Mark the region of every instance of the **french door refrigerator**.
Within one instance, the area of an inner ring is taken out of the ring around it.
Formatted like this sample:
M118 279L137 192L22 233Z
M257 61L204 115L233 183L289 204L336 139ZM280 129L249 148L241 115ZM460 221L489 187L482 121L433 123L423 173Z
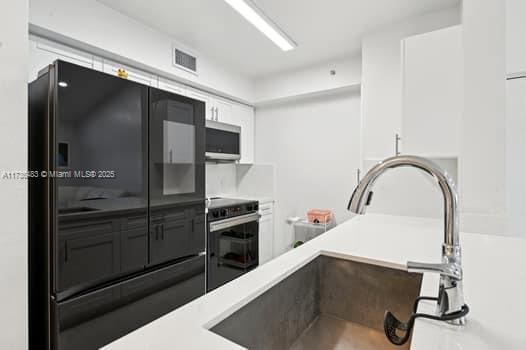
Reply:
M205 293L205 241L204 148L205 116L204 103L62 61L57 61L45 69L29 87L29 342L31 349L91 349L100 347Z

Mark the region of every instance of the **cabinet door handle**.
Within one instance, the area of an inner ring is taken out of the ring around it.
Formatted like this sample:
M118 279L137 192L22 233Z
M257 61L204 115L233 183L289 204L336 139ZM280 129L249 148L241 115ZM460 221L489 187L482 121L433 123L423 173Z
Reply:
M218 107L215 107L215 120L218 121Z
M214 107L212 107L210 108L211 112L211 116L210 119L213 120L214 120Z
M161 233L161 240L164 240L164 224L162 224L160 225Z

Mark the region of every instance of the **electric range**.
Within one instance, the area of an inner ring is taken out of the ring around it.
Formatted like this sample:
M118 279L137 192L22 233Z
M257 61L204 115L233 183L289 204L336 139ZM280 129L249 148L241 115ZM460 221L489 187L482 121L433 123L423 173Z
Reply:
M207 201L208 212L207 217L207 292L212 290L244 274L258 266L259 260L258 250L259 226L258 202L250 200L229 198L221 198L215 197Z

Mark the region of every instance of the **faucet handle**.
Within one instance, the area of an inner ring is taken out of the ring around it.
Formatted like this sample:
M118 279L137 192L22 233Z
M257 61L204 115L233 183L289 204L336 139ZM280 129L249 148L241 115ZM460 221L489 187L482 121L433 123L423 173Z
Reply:
M422 273L429 272L438 273L443 276L446 276L458 281L462 280L462 275L463 275L461 266L455 263L435 263L437 264L429 263L424 263L408 261L407 264L407 268L408 272L413 273Z

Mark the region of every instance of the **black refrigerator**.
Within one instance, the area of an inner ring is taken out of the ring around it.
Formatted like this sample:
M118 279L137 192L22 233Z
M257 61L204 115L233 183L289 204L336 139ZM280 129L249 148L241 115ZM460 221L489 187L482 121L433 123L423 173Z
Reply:
M39 78L29 85L29 342L30 349L96 349L204 294L205 288L205 107L203 102L160 90L62 61L57 61L40 72Z

